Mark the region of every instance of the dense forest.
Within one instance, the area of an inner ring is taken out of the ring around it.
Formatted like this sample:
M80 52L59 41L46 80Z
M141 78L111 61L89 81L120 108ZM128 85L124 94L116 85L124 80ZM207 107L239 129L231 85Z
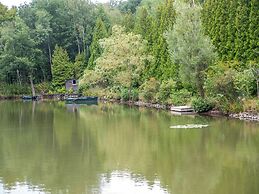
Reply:
M130 0L126 1L112 0L108 3L102 4L93 3L89 0L34 0L29 4L25 4L18 7L8 8L0 3L0 95L17 95L30 93L30 85L35 85L36 93L65 93L65 80L74 79L80 80L80 92L85 95L104 97L108 99L129 100L138 100L155 103L179 105L192 103L196 110L200 112L215 108L224 112L233 112L250 110L259 111L259 55L259 0Z

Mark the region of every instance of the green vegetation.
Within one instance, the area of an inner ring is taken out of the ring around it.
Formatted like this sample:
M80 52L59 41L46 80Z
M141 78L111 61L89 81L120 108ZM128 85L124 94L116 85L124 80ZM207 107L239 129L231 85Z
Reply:
M229 0L178 0L136 0L120 1L113 0L105 4L95 4L90 1L78 0L33 0L30 4L26 4L16 8L9 9L0 3L0 80L1 84L0 95L6 95L25 94L30 93L30 85L35 86L36 92L59 93L65 92L65 81L72 78L80 80L80 92L86 95L97 95L102 97L125 100L139 100L155 103L181 105L193 103L199 112L207 111L212 108L206 99L212 99L214 107L225 112L234 112L247 109L256 110L257 106L251 106L251 102L257 103L256 98L259 94L259 12L259 4L257 0L239 0L235 1Z
M192 107L193 107L195 111L199 113L206 112L210 111L213 107L213 103L208 100L209 99L199 98L195 98L197 99L193 99L192 103Z

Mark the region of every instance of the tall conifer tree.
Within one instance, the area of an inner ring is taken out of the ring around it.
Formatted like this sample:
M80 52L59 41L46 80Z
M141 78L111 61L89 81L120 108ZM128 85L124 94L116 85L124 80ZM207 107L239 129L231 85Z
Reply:
M235 59L239 60L244 61L247 59L246 53L249 47L248 40L248 36L249 20L248 5L246 0L239 0L236 14L235 24L236 30L235 49Z
M164 37L164 33L172 28L175 21L175 16L174 1L172 0L166 0L166 2L161 6L158 9L155 22L155 25L153 29L153 50L154 62L151 66L149 70L148 75L151 77L155 77L160 80L167 79L171 77L175 77L177 73L176 74L176 69L175 65L171 62L168 50L168 46L166 41Z
M52 71L52 84L55 89L60 89L64 88L65 84L65 82L73 77L72 65L69 60L69 57L67 51L60 47L59 46L55 46L55 48L53 56Z
M93 36L93 40L90 47L90 56L88 64L88 69L93 69L96 64L95 62L97 58L101 55L101 48L99 44L99 40L106 37L107 35L107 30L103 21L99 18L98 18L96 22L96 23Z
M250 10L249 21L249 51L247 54L249 60L254 60L258 62L259 62L259 10L259 1L257 0L251 0Z

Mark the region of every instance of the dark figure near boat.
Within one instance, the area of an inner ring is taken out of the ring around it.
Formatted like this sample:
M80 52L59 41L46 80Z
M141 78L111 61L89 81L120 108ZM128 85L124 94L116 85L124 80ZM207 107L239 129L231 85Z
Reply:
M74 79L70 79L72 80L67 80L65 84L66 90L67 91L69 91L73 93L77 93L78 89L78 81Z

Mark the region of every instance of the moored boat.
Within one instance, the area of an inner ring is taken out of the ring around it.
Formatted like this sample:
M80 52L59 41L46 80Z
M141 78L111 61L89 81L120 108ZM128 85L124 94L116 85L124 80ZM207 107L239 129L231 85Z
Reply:
M92 104L96 104L98 101L98 97L70 97L65 99L66 103L71 104L90 104L88 103Z
M22 96L22 100L38 100L38 96Z

